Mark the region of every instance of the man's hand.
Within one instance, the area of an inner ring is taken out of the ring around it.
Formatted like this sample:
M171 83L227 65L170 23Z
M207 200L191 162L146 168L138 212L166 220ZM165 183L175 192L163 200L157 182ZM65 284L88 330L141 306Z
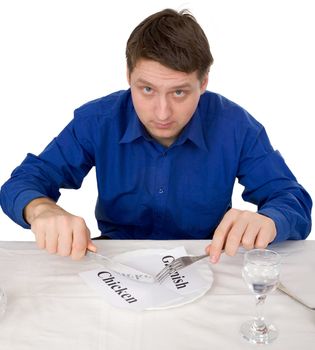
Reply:
M30 202L24 209L24 216L26 221L31 225L31 229L35 235L37 244L40 249L45 249L52 254L58 254L62 256L70 256L74 259L81 259L85 254L87 249L94 251L96 251L96 247L90 239L90 232L84 220L67 212L50 199L46 198L39 198Z
M276 227L273 220L263 215L245 210L240 210L231 208L224 216L214 233L212 241L210 245L206 247L206 251L210 256L211 262L215 263L219 261L220 256L223 249L227 255L234 256L239 246L243 246L247 250L254 248L266 248L269 243L273 241L276 235Z

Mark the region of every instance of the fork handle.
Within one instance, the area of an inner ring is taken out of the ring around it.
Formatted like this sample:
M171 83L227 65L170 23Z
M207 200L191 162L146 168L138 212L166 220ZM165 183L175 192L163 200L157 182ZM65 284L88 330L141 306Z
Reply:
M203 255L191 257L194 262L198 261L207 257L209 257L209 255L207 254L203 254Z

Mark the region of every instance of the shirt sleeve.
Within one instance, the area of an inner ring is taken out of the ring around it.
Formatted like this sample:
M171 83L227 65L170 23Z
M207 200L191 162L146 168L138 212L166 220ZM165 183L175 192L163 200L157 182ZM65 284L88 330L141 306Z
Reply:
M55 138L49 144L40 155L28 154L23 162L13 172L9 180L2 186L0 196L2 209L13 221L25 228L29 228L28 223L24 220L23 213L24 208L31 200L42 197L48 197L57 202L60 195L60 188L76 189L80 187L84 178L94 164L92 148L87 139L83 133L86 128L84 122L73 119L63 131Z
M277 234L274 242L282 241L290 239L296 240L301 239L305 239L311 231L311 214L312 202L311 198L304 188L299 184L287 165L279 152L273 149L264 128L261 125L248 132L245 139L239 165L238 174L239 181L245 188L242 196L244 200L252 203L258 205L258 213L270 217L276 223Z

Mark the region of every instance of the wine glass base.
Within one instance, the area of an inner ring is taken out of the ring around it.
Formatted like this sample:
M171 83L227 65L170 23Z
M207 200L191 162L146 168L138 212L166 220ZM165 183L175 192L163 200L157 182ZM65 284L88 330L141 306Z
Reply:
M272 342L277 338L278 334L278 332L275 326L271 324L267 324L265 329L261 331L256 330L254 325L254 321L250 321L243 323L240 329L241 334L244 339L251 343L256 344L268 344Z

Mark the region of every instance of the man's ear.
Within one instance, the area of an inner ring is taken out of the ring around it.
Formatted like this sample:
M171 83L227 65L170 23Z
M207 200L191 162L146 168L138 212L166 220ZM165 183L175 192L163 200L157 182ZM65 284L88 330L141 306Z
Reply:
M201 82L201 94L202 94L206 91L208 84L209 77L209 73L206 73L206 74Z

